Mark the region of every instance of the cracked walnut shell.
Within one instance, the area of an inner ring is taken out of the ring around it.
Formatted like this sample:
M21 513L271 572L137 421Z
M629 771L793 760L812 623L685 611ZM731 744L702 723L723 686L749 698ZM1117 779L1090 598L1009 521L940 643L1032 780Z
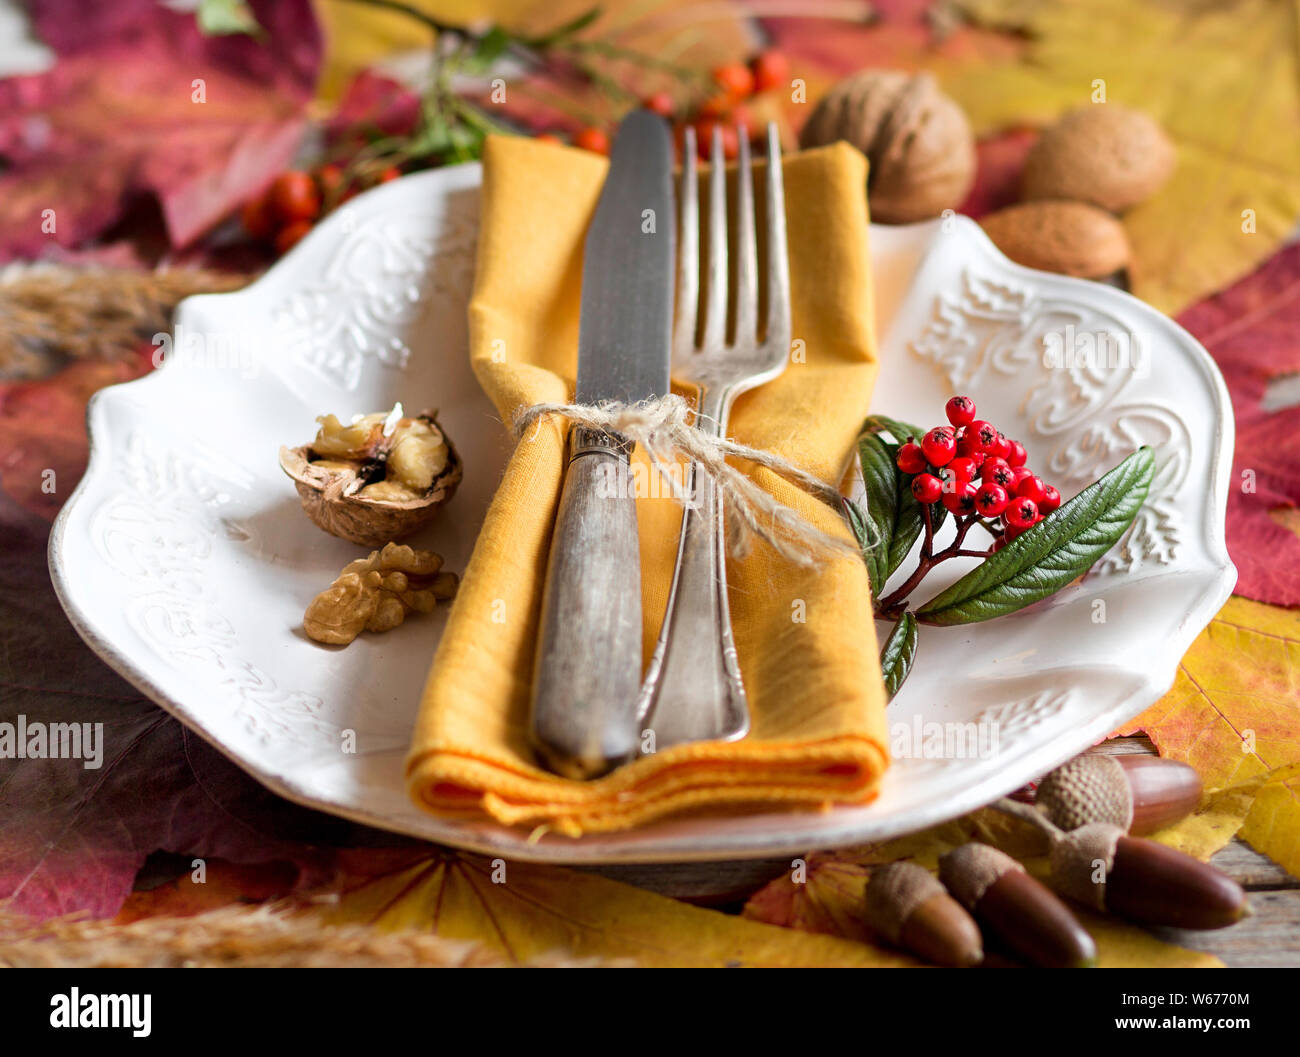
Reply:
M347 645L364 631L384 632L401 625L409 612L429 613L437 603L454 597L458 581L455 573L441 572L442 558L438 554L391 542L366 557L349 563L330 586L315 597L304 614L303 626L307 635L315 641L335 645Z
M430 522L439 507L451 497L463 476L461 461L430 410L408 418L399 404L392 411L359 416L348 424L329 414L318 418L321 428L311 444L279 450L279 462L284 472L294 480L304 511L322 530L363 546L376 547L408 536Z

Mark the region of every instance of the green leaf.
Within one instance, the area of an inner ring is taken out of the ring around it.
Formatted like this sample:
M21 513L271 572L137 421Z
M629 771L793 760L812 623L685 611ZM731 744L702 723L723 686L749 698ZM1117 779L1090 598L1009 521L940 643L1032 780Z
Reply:
M1144 446L1052 514L993 555L917 611L917 618L927 624L950 625L978 622L1011 613L1053 594L1089 569L1126 531L1146 498L1155 470L1153 451Z
M494 26L481 37L477 39L471 52L461 60L461 68L468 73L485 73L506 50L509 46L512 38L505 30L498 26Z
M865 511L861 505L846 497L841 497L847 519L850 527L866 558L868 549L876 546L876 541L871 534L872 530L867 521Z
M453 142L450 123L442 112L437 110L429 110L425 113L422 127L409 139L405 152L412 157L421 157L431 154L440 154L452 150Z
M874 434L886 433L890 435L890 443L896 448L902 445L910 437L920 438L924 431L907 423L881 415L872 415L865 420L862 432Z
M910 611L904 611L887 638L880 656L880 661L885 684L889 698L893 698L909 674L916 652L918 636L918 625L915 615Z
M201 33L207 36L215 36L244 34L254 36L261 36L263 30L245 0L202 0L196 12L196 22Z
M898 520L903 484L893 458L894 449L877 434L864 434L858 440L858 451L866 494L866 509L854 506L862 520L862 527L854 526L856 535L862 547L873 595L879 597L890 572L889 564L891 547L895 534L899 531ZM915 518L918 528L920 524L919 510Z
M896 467L897 450L909 436L920 436L922 431L911 425L878 415L867 418L858 441L859 457L866 491L865 533L858 533L858 539L863 544L873 595L879 598L889 578L900 566L924 528L921 506L911 494L910 477ZM930 506L935 532L941 526L947 512L940 502Z

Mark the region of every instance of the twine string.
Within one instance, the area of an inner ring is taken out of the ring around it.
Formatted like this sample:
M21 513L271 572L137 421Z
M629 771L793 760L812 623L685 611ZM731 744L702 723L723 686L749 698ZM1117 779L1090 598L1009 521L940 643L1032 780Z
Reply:
M762 467L838 509L843 501L838 489L776 454L705 433L690 422L691 406L682 396L671 394L635 404L607 402L597 404L541 403L519 409L513 424L517 440L544 418L558 416L587 427L618 434L643 448L653 469L668 485L675 498L685 505L691 500L669 469L685 456L716 485L726 522L728 549L733 556L741 557L748 553L755 537L766 542L785 558L806 567L821 559L860 555L854 542L824 532L755 483L751 478L726 461L728 457L740 458Z

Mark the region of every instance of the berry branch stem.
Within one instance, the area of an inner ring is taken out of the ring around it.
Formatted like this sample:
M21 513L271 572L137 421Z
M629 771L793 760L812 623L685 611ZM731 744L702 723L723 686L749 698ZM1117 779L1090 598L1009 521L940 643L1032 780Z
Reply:
M600 39L574 39L564 43L560 48L575 54L593 54L612 61L621 61L665 74L685 83L709 84L709 72L682 66L670 60L647 54Z
M451 32L465 34L465 30L438 19L413 4L401 2L401 0L344 0L344 2L355 3L388 10L405 15L422 23L436 34Z
M933 524L930 505L923 505L922 514L925 530L920 560L916 569L903 584L878 602L876 608L878 616L890 619L897 618L906 607L906 599L932 569L942 562L955 557L987 557L987 552L963 549L962 544L970 528L982 519L976 514L956 518L957 532L953 542L937 553L933 553Z

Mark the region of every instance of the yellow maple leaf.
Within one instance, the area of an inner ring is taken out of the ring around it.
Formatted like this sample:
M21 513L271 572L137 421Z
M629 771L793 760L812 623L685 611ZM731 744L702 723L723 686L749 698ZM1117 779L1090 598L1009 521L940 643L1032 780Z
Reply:
M517 964L558 952L576 958L630 959L643 966L660 967L864 967L908 964L908 960L894 953L846 939L785 929L690 905L602 877L561 868L492 860L448 850L342 852L340 875L324 894L297 911L328 924L366 923L384 931L418 930L449 939L477 940Z
M322 72L317 85L317 101L328 106L337 102L353 77L364 69L403 53L430 49L432 42L431 30L410 14L354 0L317 0L316 7L324 31L326 48ZM408 6L444 24L466 25L472 22L499 22L510 25L542 5L538 0L406 0Z
M617 48L634 50L650 58L704 71L717 62L746 56L756 41L743 6L724 0L704 8L690 0L656 0L652 3L612 5L602 8L598 21L580 36L597 39ZM431 30L409 14L352 0L318 0L317 7L325 31L326 53L316 99L327 106L337 102L350 80L358 73L407 53L430 48ZM590 0L405 0L409 6L445 25L481 27L492 23L521 34L544 34L567 24L598 6ZM608 117L602 108L609 103L603 92L579 81L572 85L550 85L550 91L574 104L581 102L593 113ZM582 56L592 67L619 84L643 69L596 51ZM629 100L620 98L611 101L624 108Z
M1300 612L1234 597L1223 607L1183 658L1172 691L1124 728L1124 733L1146 731L1163 756L1185 761L1197 769L1207 787L1250 799L1240 832L1242 837L1293 875L1300 875L1300 780L1295 779L1300 750Z
M1022 124L1048 124L1068 108L1092 103L1099 88L1107 100L1144 110L1161 122L1177 144L1180 164L1165 189L1123 217L1134 253L1132 292L1171 315L1244 274L1273 253L1292 230L1300 210L1300 138L1287 133L1300 122L1300 68L1292 5L1262 0L1242 0L1212 5L1185 1L1138 5L1125 0L964 0L963 10L980 24L1023 33L1031 40L1022 61L972 68L937 63L934 68L981 132Z

